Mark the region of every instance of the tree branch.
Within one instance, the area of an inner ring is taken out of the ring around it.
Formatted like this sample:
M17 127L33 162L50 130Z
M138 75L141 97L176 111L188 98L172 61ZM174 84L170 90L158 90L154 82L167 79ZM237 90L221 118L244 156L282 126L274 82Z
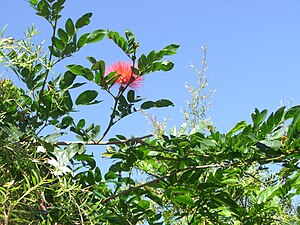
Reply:
M114 195L112 195L102 200L102 203L106 203L109 202L109 201L119 197L120 196L125 195L131 192L150 185L155 184L164 179L170 177L175 174L177 173L184 172L189 170L204 169L210 168L221 167L225 166L225 164L211 164L209 165L203 165L193 166L182 169L178 169L171 172L163 176L145 183L135 186L123 191L118 194Z
M85 142L83 141L60 141L55 143L55 145L64 146L70 145L75 143L79 144L90 145L108 145L119 144L128 143L137 142L142 143L142 140L153 136L154 135L150 134L148 135L147 135L139 137L135 137L124 140L112 141L102 141L104 142L90 141Z

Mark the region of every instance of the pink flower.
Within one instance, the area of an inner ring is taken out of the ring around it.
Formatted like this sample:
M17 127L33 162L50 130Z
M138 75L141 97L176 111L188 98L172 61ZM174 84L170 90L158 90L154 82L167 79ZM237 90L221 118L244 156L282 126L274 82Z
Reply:
M119 77L115 82L115 84L117 84L125 86L127 85L133 89L138 88L142 85L143 78L133 73L131 67L131 63L128 62L118 61L108 67L105 74L107 75L112 72L116 72L116 76L120 76Z

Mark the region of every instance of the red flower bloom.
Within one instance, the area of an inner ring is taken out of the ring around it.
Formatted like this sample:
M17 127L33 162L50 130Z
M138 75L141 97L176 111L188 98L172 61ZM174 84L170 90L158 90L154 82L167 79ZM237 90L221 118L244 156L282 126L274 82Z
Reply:
M116 75L120 77L115 81L115 84L124 85L122 86L130 85L128 86L134 89L135 88L139 88L142 84L143 78L138 76L132 72L131 66L132 65L128 62L119 61L113 64L108 67L105 74L107 75L112 72L116 72Z

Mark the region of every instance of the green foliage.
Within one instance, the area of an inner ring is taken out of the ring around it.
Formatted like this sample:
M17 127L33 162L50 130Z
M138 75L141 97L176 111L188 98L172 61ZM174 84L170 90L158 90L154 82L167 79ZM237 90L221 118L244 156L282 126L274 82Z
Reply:
M67 70L59 75L50 73L56 64L80 50L85 45L98 42L105 38L111 39L132 62L132 74L142 76L157 71L169 71L175 66L172 62L162 58L175 54L179 45L171 44L158 51L152 51L137 58L139 45L134 35L130 30L126 30L124 37L115 31L100 29L79 35L80 29L90 24L92 13L87 13L76 20L69 18L58 26L65 0L30 0L29 4L34 8L37 14L48 21L52 30L51 43L48 54L43 49L43 44L34 46L31 39L38 33L33 27L26 30L26 39L0 38L0 63L19 78L25 88L17 87L11 80L0 80L0 224L158 224L299 224L299 208L293 204L293 198L299 196L300 190L299 175L300 106L289 108L282 107L270 114L265 110L254 109L251 125L244 121L239 122L225 134L218 132L205 117L207 107L204 103L211 93L205 94L201 92L208 84L203 72L207 69L204 56L202 71L195 70L199 76L199 88L187 86L193 97L188 106L190 110L185 112L185 117L188 124L183 124L178 130L174 127L169 134L163 131L159 137L148 136L127 138L120 134L104 142L110 129L122 119L136 112L147 109L174 106L170 100L164 99L153 101L144 99L126 85L121 85L117 90L111 88L116 82L120 75L113 72L106 74L105 62L90 56L86 58L92 65L88 68L79 64L68 65ZM112 99L111 113L108 117L108 125L86 124L86 116L82 115L80 119L73 118L72 112L88 105L102 103L97 99L99 92L110 95ZM108 145L102 156L113 160L107 173L102 172L93 155L87 154L87 145ZM63 135L69 138L71 134L76 134L77 142L62 142L58 141ZM86 88L73 100L73 88ZM89 90L85 85L91 83L100 87L96 90ZM280 165L278 171L271 171L273 165ZM78 77L84 78L87 82L77 83Z

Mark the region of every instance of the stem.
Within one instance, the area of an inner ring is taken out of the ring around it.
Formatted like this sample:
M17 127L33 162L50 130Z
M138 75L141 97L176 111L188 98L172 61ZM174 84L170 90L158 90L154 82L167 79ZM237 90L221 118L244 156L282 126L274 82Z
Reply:
M105 130L101 137L96 142L97 144L101 142L107 134L112 127L117 121L115 123L114 120L115 117L114 112L116 111L118 103L119 103L119 98L126 90L130 84L131 84L133 75L133 71L131 71L131 77L130 82L128 82L124 88L120 88L118 94L115 96L112 95L110 91L108 91L109 94L113 96L114 100L115 100L114 105L112 109L112 114L111 112L110 119L108 125ZM135 65L136 57L136 47L135 49L132 57L130 57L132 61L132 67L136 66Z
M48 78L51 66L52 57L53 57L52 51L50 51L50 53L48 61L48 65L45 72L45 76L43 84L41 90L39 94L38 107L36 113L36 125L37 125L39 113L39 111L42 99L43 99L43 92L44 92L47 81L47 77ZM57 9L54 24L51 23L53 30L51 38L52 40L52 37L55 37L57 25L58 17L58 11ZM54 45L54 43L51 39L51 49L53 49Z

